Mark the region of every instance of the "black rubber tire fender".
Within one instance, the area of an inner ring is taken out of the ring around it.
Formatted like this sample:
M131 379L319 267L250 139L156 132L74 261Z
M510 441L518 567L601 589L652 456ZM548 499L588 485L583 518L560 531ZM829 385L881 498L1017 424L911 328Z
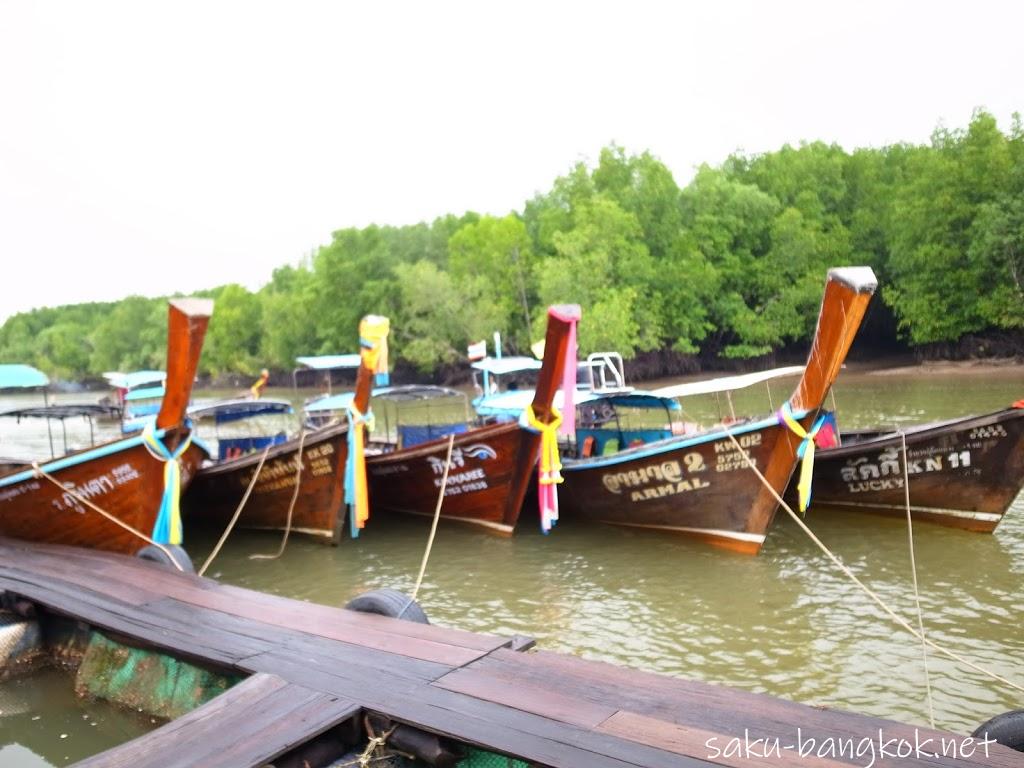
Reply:
M977 728L972 735L977 738L990 738L1002 745L1019 752L1024 752L1024 709L1007 712L996 716L987 721Z
M420 605L408 595L396 590L384 588L366 592L352 599L345 605L345 609L361 612L376 614L423 624L430 624L429 620Z
M174 565L169 559L167 553L157 546L148 545L136 552L136 557L149 561L173 570L177 570ZM195 568L189 556L183 548L177 545L163 545L173 556L178 565L187 573L195 573Z

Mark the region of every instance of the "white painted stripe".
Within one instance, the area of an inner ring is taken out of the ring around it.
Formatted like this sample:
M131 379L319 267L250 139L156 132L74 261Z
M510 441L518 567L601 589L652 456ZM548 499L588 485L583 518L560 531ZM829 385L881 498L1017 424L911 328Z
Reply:
M328 538L333 538L333 532L328 530L292 526L291 531L293 532ZM248 530L279 531L285 530L285 526L265 526L245 524L239 524L239 527Z
M440 519L469 523L500 531L504 533L512 533L514 529L513 526L467 517L460 517L442 514ZM404 509L399 511L408 514L424 517L433 518L435 513L427 513Z
M995 513L975 512L964 510L918 506L911 505L911 511L924 512L959 518L990 522L997 522L1002 519L1002 514ZM902 505L875 504L858 502L834 501L820 501L821 506L846 506L858 508L875 508L888 509L900 512L905 511L906 507Z
M608 524L649 529L665 530L688 533L696 533L748 542L758 543L759 544L764 542L767 535L718 529L678 526L626 523L615 521L600 521Z

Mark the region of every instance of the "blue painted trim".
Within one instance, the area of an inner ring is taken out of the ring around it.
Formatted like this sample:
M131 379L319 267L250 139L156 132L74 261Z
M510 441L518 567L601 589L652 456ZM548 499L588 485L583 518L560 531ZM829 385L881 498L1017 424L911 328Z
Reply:
M117 441L75 455L61 458L41 466L42 470L51 474L60 470L101 458L142 445L144 441L142 435ZM35 478L35 470L29 469L0 479L0 488L20 483ZM167 434L167 430L157 430L155 435L161 439Z
M719 429L714 431L687 438L673 437L633 449L628 449L609 456L600 456L583 459L563 459L563 472L579 471L625 463L686 449L693 446L728 438L726 431ZM734 435L740 435L779 425L778 419L775 415L742 425L728 431ZM808 412L794 412L794 417L800 419L805 418Z

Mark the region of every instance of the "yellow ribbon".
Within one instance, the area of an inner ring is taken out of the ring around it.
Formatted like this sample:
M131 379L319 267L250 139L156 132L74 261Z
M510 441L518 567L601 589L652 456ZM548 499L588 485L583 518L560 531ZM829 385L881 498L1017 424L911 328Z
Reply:
M527 422L530 428L540 433L541 437L541 445L539 465L540 470L539 481L542 485L560 484L564 481L560 473L562 466L559 453L557 431L562 422L562 417L558 410L552 406L550 409L551 421L545 424L537 420L531 404L526 407Z
M793 415L788 401L779 411L780 420L795 434L802 440L797 450L797 458L802 460L798 484L798 493L799 509L801 513L805 513L810 503L814 460L816 446L814 439L826 419L827 414L822 414L816 421L810 431L806 431Z
M358 537L359 532L365 525L369 518L368 485L365 466L364 439L364 426L372 432L375 426L372 411L365 414L360 413L353 404L349 405L346 412L349 423L348 436L348 452L345 475L345 502L350 508L350 533L353 538Z
M191 431L174 451L170 451L156 435L154 422L149 422L143 432L144 443L154 457L164 462L164 491L152 534L153 540L160 544L182 545L183 539L183 528L180 509L181 481L180 465L178 460L191 445L192 437Z

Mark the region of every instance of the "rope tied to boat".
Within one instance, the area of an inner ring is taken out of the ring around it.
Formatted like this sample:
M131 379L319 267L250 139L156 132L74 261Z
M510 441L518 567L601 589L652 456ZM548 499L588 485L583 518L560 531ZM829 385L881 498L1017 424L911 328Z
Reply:
M345 502L349 507L350 533L352 538L358 538L360 529L364 528L369 516L368 487L365 463L364 428L372 432L376 426L372 410L368 409L366 415L360 412L352 402L346 407L346 416L348 421L347 452L345 475Z
M824 412L819 415L809 431L804 429L794 415L790 405L787 401L779 410L777 415L779 423L786 426L801 439L796 452L797 459L801 461L801 465L798 486L799 511L804 515L809 506L811 498L813 469L816 445L815 438L822 427L828 420L828 414Z
M753 472L779 505L833 564L897 624L928 647L963 665L1023 694L1024 686L1016 683L986 668L935 642L913 627L892 608L874 591L860 580L846 564L814 534L800 516L795 513L765 476L745 454L739 442L731 431L726 429L725 434L741 454L746 467Z
M524 413L525 427L540 434L541 439L540 454L538 464L538 499L541 529L544 534L548 534L559 518L557 486L564 481L561 472L562 467L558 445L558 430L562 423L562 414L552 405L550 409L550 421L546 423L539 421L530 403Z
M183 540L183 529L180 510L181 478L180 458L192 444L192 435L190 430L185 439L172 451L168 448L156 431L155 421L148 421L143 430L143 444L154 458L164 463L164 489L157 517L153 527L152 539L161 544L181 545Z

